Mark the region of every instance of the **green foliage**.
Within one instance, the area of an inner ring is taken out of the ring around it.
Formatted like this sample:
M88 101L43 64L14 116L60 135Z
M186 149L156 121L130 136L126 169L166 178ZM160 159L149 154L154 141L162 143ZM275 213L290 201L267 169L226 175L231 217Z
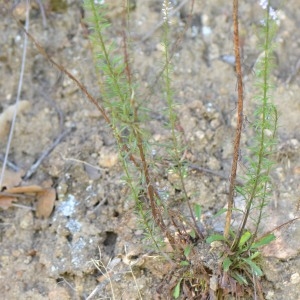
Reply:
M188 257L190 254L192 247L191 245L187 245L184 249L184 253L185 257Z
M205 299L211 291L208 287L214 277L231 275L240 285L248 285L263 274L259 264L260 254L259 249L273 241L276 236L269 234L257 239L260 226L271 189L270 174L273 164L272 157L276 140L278 116L276 108L271 99L272 84L269 82L273 60L274 37L276 32L276 21L270 6L270 1L261 1L267 10L261 32L261 53L255 67L257 95L254 97L257 104L252 125L254 136L249 149L250 154L247 158L247 170L244 176L245 185L235 186L237 168L233 168L230 184L230 199L233 200L233 186L245 202L245 210L234 209L242 214L243 218L237 232L230 228L232 205L228 205L228 212L224 234L212 234L205 238L203 231L199 230L202 211L200 204L190 205L185 183L188 171L184 153L186 149L179 120L177 114L177 105L174 99L175 90L172 85L171 36L170 15L171 1L163 0L163 32L162 36L163 54L162 63L163 97L165 104L164 114L169 132L169 140L160 146L163 150L164 162L167 162L166 170L175 174L179 179L175 186L182 192L183 203L188 206L189 216L183 216L181 212L175 211L156 187L155 160L150 150L147 108L143 105L144 99L139 99L138 86L132 73L129 54L130 44L124 27L123 46L119 47L113 40L107 38L110 24L105 18L106 6L94 0L85 0L84 5L88 16L86 20L89 24L91 44L93 48L94 60L98 75L101 94L101 105L91 96L83 85L63 67L56 63L36 41L27 33L42 54L55 66L71 78L103 115L107 123L111 128L115 138L123 171L123 181L130 190L130 198L135 201L135 206L142 227L145 231L145 238L151 240L158 251L162 251L162 247L167 246L173 249L170 256L178 262L179 270L176 275L179 279L173 292L174 299L180 297L181 289L192 288L202 290L194 297ZM216 272L200 261L197 250L204 250L196 246L205 240L209 243L217 242L218 257L222 259L223 274ZM240 64L237 63L238 77L240 112L243 106L242 79ZM240 49L237 17L234 17L235 49ZM234 153L234 163L238 162L241 127L237 127L238 137ZM255 228L252 232L248 230L248 219L255 220ZM234 0L234 16L237 16L238 1ZM220 216L227 210L222 208L214 217ZM239 114L239 126L243 125L243 116ZM129 19L129 6L127 2L127 20ZM236 58L240 56L236 50Z
M100 83L100 87L103 104L110 117L110 124L117 142L119 154L124 172L124 181L131 190L131 197L135 200L137 212L140 218L141 224L146 230L146 237L152 240L158 250L165 243L161 243L162 236L167 237L171 245L176 248L174 238L165 224L162 215L168 215L168 204L164 201L160 193L156 190L152 181L153 171L155 164L154 159L150 152L149 137L147 130L147 110L139 99L137 91L138 85L133 82L134 78L131 74L129 51L130 46L125 34L123 52L120 51L113 41L106 38L109 24L105 18L106 8L104 4L97 4L91 0L85 0L85 7L88 13L87 21L91 31L90 38L93 49L94 57ZM164 88L163 93L165 98L166 106L164 113L168 121L167 126L170 131L170 141L163 146L166 150L164 159L170 161L170 169L179 176L179 185L183 193L184 200L187 204L194 224L191 229L190 234L193 239L200 235L194 214L190 205L184 181L187 174L187 167L182 159L184 150L181 133L177 128L178 120L171 82L172 70L170 48L170 24L169 20L170 2L164 1L163 47L163 66L162 79ZM201 212L200 208L196 207L199 218Z
M209 236L206 240L206 242L210 244L211 243L215 241L226 241L225 237L223 235L219 234L213 234Z
M270 172L273 165L272 156L276 142L276 137L278 117L276 108L271 99L272 84L270 82L270 76L273 60L274 37L276 32L276 22L270 17L270 7L268 3L266 15L262 26L261 37L261 54L256 62L255 69L257 94L255 98L257 105L254 115L254 120L252 126L254 133L254 137L251 146L249 147L250 155L246 158L247 162L247 170L244 178L245 184L236 188L236 191L244 198L246 205L244 216L234 241L231 247L231 251L236 251L244 241L242 241L243 233L247 225L248 219L255 215L255 230L251 235L251 242L255 241L264 213L264 209L267 203L270 193Z
M201 205L197 204L196 205L195 203L194 208L195 215L198 221L200 221L201 216L202 212L202 208Z
M251 245L251 249L256 249L258 248L266 245L273 241L276 238L274 234L269 234L265 236L260 239L256 242Z
M190 214L188 218L184 215L177 218L183 223L178 225L174 216L170 217L168 204L154 187L153 178L154 159L150 152L149 137L146 124L147 118L147 110L139 99L137 91L138 86L132 78L127 49L131 47L125 37L125 50L122 54L114 42L105 38L109 25L105 17L105 6L92 0L84 0L85 7L89 13L87 20L90 26L91 32L90 39L93 47L94 57L100 80L100 87L103 104L111 119L109 123L113 131L117 143L124 174L123 180L131 190L130 198L134 199L137 212L140 218L141 225L146 231L145 237L150 239L159 251L164 245L164 237L182 256L179 262L182 268L192 267L188 260L193 248L191 240L204 237L198 226L201 218L202 209L199 203L191 207L185 184L187 169L183 154L185 150L176 110L177 105L174 100L174 90L172 86L172 68L170 46L170 36L169 1L164 1L164 17L162 43L163 47L163 65L162 79L164 88L163 93L166 106L164 113L170 134L169 141L160 146L165 148L166 160L170 162L169 170L178 175L179 180L178 184ZM270 173L273 162L271 158L276 140L277 122L278 117L276 108L271 101L271 93L270 74L273 58L273 40L276 30L275 22L271 18L268 10L262 32L262 54L259 58L255 67L257 94L255 98L257 105L254 115L255 119L253 123L254 138L249 149L251 154L247 157L247 170L244 177L245 185L236 187L236 192L244 198L246 205L243 215L243 219L236 234L231 228L229 238L219 234L212 234L205 239L207 243L222 241L224 245L222 266L224 271L232 276L239 284L246 285L252 280L252 276L262 276L262 271L259 265L258 260L260 255L259 248L271 242L275 238L271 234L257 240L258 232L270 191ZM255 213L256 218L255 229L252 233L246 229L248 220ZM179 298L181 291L182 277L178 282L173 292L173 298ZM169 218L175 228L172 233L165 222L165 218ZM177 246L174 230L184 242ZM225 213L223 209L218 212L216 216ZM186 227L187 223L190 227L187 232Z
M131 193L131 198L135 200L137 213L146 232L146 238L150 239L157 248L161 248L161 241L159 228L153 219L149 207L145 202L142 196L149 185L146 178L148 169L143 168L140 163L135 162L134 156L140 156L143 161L148 160L148 147L146 143L148 136L147 132L141 127L141 121L145 121L146 117L143 113L142 107L140 107L139 114L137 107L140 106L135 96L135 85L129 72L130 68L127 64L128 57L124 58L124 54L120 53L114 42L105 38L107 34L106 31L110 25L105 18L106 8L104 4L97 4L91 0L85 0L84 5L89 15L86 19L90 27L91 32L90 37L91 43L93 47L94 58L100 81L100 87L103 103L105 107L110 114L111 125L118 147L120 159L123 167L124 173L123 179L130 189Z
M251 239L252 235L249 231L245 231L241 237L237 250L234 252L224 253L223 261L222 263L223 271L226 272L235 279L236 279L239 284L243 285L247 285L253 281L252 275L260 277L263 273L259 265L260 253L257 249L262 246L266 245L276 238L273 234L267 235L255 243L251 243Z
M180 291L181 283L182 279L180 279L174 289L173 296L176 300L180 295Z

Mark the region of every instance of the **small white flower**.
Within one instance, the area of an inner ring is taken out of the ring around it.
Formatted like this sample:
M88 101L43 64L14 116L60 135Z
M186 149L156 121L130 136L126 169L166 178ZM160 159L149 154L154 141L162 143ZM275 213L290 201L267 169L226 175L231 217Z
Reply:
M171 2L167 0L164 0L162 4L162 8L163 20L165 22L169 22L167 23L171 24L170 18L169 17L170 13L173 8Z
M268 0L260 0L259 3L260 6L264 9L266 9L268 5Z
M271 19L274 20L279 26L279 20L278 15L274 8L270 6L269 7L269 14ZM268 0L259 0L259 4L265 11L268 7Z
M270 6L269 12L270 16L273 20L277 22L279 20L277 12L271 7Z

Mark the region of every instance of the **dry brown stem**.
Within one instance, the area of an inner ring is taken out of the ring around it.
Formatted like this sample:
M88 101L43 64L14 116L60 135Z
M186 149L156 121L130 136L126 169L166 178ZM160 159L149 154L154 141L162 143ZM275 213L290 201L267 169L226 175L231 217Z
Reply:
M230 183L228 201L228 205L224 233L224 237L228 238L229 234L232 215L232 211L234 202L234 194L236 183L236 177L238 161L239 157L240 143L241 135L243 124L243 81L241 63L240 46L240 42L238 22L238 0L233 0L233 16L234 38L235 64L236 70L238 92L237 115L237 124L235 138L234 143L233 158L230 179Z

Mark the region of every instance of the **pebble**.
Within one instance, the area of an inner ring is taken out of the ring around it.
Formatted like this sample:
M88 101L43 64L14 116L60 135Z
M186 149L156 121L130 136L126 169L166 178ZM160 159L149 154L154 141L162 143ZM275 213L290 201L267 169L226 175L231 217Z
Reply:
M106 153L106 151L104 151L100 153L100 157L98 161L99 166L105 168L111 168L117 164L118 160L118 154L116 153Z
M291 283L294 284L299 284L300 282L300 277L299 273L295 273L291 275Z
M33 215L31 211L28 211L23 217L20 222L20 228L24 229L28 229L32 228L33 224Z
M27 6L26 2L19 2L21 3L17 4L13 10L13 16L20 21L23 22L26 20L26 6Z

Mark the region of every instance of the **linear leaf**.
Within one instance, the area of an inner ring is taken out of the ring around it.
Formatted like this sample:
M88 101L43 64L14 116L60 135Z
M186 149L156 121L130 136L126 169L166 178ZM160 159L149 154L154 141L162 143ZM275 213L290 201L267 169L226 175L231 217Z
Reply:
M184 249L184 253L185 257L188 257L191 251L191 245L187 245Z
M227 272L232 264L232 260L231 262L230 258L226 257L223 262L223 269L226 273Z
M251 249L259 248L260 247L268 244L277 238L275 236L272 232L272 234L268 234L268 235L260 239L259 240L259 241L251 245Z
M239 283L243 285L244 283L244 285L248 285L248 283L245 277L238 273L235 272L231 274L233 278L235 278Z
M173 294L173 296L176 300L180 295L180 287L182 279L180 279L180 280L177 284L175 288Z
M246 231L242 236L239 242L239 246L237 246L241 249L245 244L251 237L251 233L248 231Z
M250 267L253 273L257 276L262 276L263 274L263 273L259 266L257 266L257 264L250 259L248 258L243 258L243 261L247 263Z
M201 205L197 204L195 204L194 208L195 214L197 219L200 220L201 215L202 211L202 209Z
M206 242L210 244L211 243L215 241L224 241L226 240L223 235L218 234L214 234L210 236L206 239Z

